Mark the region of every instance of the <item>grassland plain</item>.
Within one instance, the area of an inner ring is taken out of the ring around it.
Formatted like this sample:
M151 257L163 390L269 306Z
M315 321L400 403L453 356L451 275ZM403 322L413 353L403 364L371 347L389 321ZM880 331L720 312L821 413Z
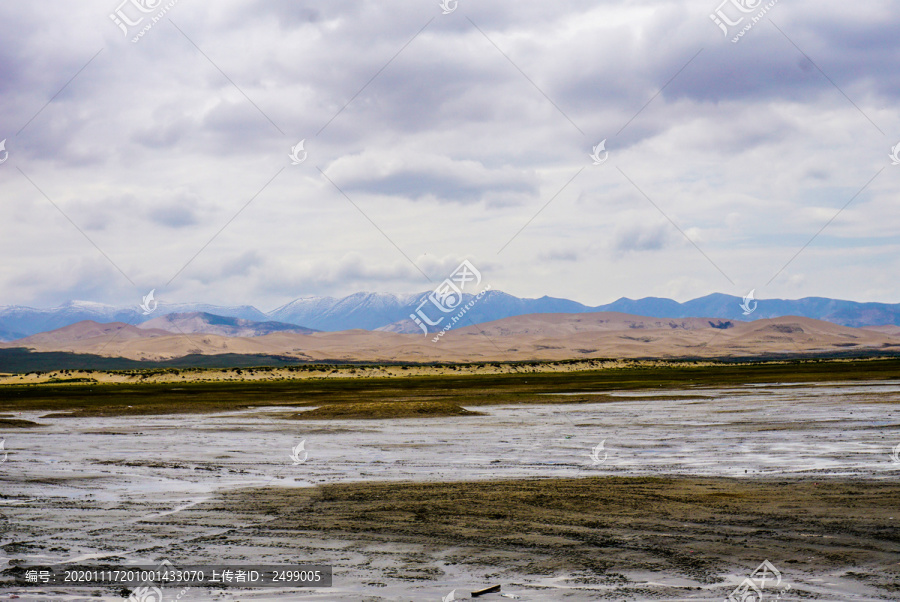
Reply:
M654 389L693 389L761 383L789 383L882 380L900 380L900 358L863 360L805 360L743 363L679 362L610 362L601 369L589 369L584 362L564 363L487 364L455 366L355 366L327 367L329 378L315 378L319 367L234 369L226 373L235 380L211 380L206 370L194 369L183 371L176 369L106 373L81 373L47 378L39 383L19 384L11 377L0 388L0 407L6 414L34 410L53 412L47 417L88 416L115 416L220 412L263 407L305 408L320 407L324 410L306 415L310 418L390 418L395 407L397 417L461 414L464 405L576 403L604 402L603 391L645 391L648 402ZM108 374L117 381L103 382ZM592 391L591 395L578 396L581 391ZM163 381L153 381L153 377L165 377ZM573 394L556 397L550 393Z

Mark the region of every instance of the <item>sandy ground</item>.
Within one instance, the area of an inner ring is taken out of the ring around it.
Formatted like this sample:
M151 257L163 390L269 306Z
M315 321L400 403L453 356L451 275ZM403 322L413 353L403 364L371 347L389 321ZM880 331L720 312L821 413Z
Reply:
M40 429L3 431L7 461L0 465L0 568L15 560L50 563L106 559L121 563L152 562L166 558L177 563L250 562L318 562L335 565L335 587L327 591L292 593L263 590L221 593L194 589L180 599L439 600L456 588L459 599L476 586L502 581L505 590L527 600L720 599L766 558L781 570L796 599L841 600L897 599L884 583L896 582L900 548L892 527L895 514L871 513L867 532L848 517L841 559L819 548L797 565L800 538L825 538L839 533L817 529L816 523L790 525L792 538L778 540L779 521L766 525L759 516L729 515L733 528L752 533L763 530L757 561L735 565L732 553L708 544L702 573L646 558L643 568L598 545L606 572L586 581L584 570L563 548L547 559L547 547L535 549L532 563L522 561L521 545L473 536L450 549L445 536L428 539L427 531L404 537L314 527L305 531L289 521L291 505L276 488L390 482L428 483L501 479L684 475L707 478L734 477L751 481L800 478L807 485L839 478L894 483L900 473L891 453L900 440L900 385L896 382L766 385L671 391L621 393L622 402L596 404L467 407L483 416L383 421L283 421L283 407L212 415L42 419L43 412L24 413L18 417L48 425ZM613 537L638 538L648 531L665 533L667 515L648 512L642 520L658 519L659 524L620 525ZM112 592L87 589L34 596L18 588L21 599L114 599ZM794 501L785 493L779 516L808 513L808 492ZM295 464L290 452L302 440L309 457ZM696 532L709 540L716 524L708 521ZM693 532L688 528L678 531L679 545ZM649 549L665 560L664 544ZM241 490L262 487L269 493L247 494Z

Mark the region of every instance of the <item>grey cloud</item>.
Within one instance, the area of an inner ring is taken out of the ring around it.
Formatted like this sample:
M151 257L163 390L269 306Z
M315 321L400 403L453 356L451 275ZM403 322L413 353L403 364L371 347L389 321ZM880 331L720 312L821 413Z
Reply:
M134 196L127 194L121 196L97 200L77 199L68 202L63 210L80 227L89 231L97 231L104 230L115 223L122 217L131 213L136 202Z
M485 193L501 190L530 193L535 193L534 187L521 182L511 181L497 181L486 183L467 182L463 178L453 177L453 174L444 174L409 169L398 171L385 177L370 181L356 180L350 184L349 189L377 194L394 195L414 199L420 199L424 197L435 197L441 200L449 200L463 203L479 201Z
M195 269L190 271L187 279L206 285L213 284L231 279L240 280L251 275L256 270L265 270L268 263L267 258L263 256L256 250L249 250L238 254L230 254L224 257L214 252L210 253Z
M579 257L578 253L574 250L570 249L553 249L539 255L542 259L551 261L574 262L578 261Z
M170 204L155 206L147 211L148 218L158 224L169 227L175 228L179 228L196 225L200 221L194 209L177 203L170 203Z
M298 296L298 291L315 291L319 294L328 294L363 289L389 291L404 283L415 282L419 283L415 288L420 289L427 285L427 280L411 265L404 261L395 261L387 265L368 262L359 253L349 253L340 258L289 264L283 261L272 260L260 275L259 287L289 300Z
M617 253L652 251L658 251L668 246L672 239L669 223L661 223L651 224L634 224L617 228L614 239L613 247Z
M505 193L532 196L537 193L537 181L533 173L506 167L490 169L478 162L467 160L457 160L437 155L427 155L410 150L405 151L380 153L370 152L337 161L330 170L339 185L349 190L381 195L398 196L415 200L426 198L462 203L478 202L490 193Z
M7 282L18 290L24 300L32 300L35 306L53 307L74 299L84 300L107 299L127 299L129 294L134 295L134 291L116 270L107 260L95 254L86 253L82 256L62 258L57 263L45 265L36 271L20 273Z

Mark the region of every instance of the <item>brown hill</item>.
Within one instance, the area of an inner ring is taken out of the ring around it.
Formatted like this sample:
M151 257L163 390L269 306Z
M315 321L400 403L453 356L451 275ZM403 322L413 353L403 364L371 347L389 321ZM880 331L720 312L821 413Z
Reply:
M14 341L6 346L36 346L41 347L71 344L105 338L113 338L121 340L143 339L162 336L170 336L171 332L159 329L142 329L132 325L120 322L100 323L90 320L86 320L54 330L40 333Z
M482 332L490 336L505 336L534 335L560 337L582 332L645 330L692 330L716 328L725 329L740 323L727 320L698 318L680 318L674 319L646 317L614 312L599 312L594 313L568 314L564 313L548 314L531 314L512 317L472 326L458 328L456 332L470 334Z
M538 314L518 316L449 331L444 336L360 330L303 334L282 331L255 337L233 337L204 333L175 334L156 329L142 329L120 323L106 324L84 322L3 345L24 346L40 351L67 351L142 359L163 359L198 353L278 354L305 360L336 360L446 362L621 358L746 357L802 353L831 354L853 350L900 352L900 337L876 331L846 327L808 318L794 316L750 322L736 322L714 319L658 319L615 313L593 313L585 314Z
M878 326L865 326L861 329L869 330L886 334L893 336L900 336L900 326L894 325L882 325Z

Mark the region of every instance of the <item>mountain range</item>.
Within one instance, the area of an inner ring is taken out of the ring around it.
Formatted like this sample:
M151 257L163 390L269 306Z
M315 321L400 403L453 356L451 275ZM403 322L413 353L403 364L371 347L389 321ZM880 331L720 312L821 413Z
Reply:
M308 296L299 298L270 312L263 312L252 306L219 306L201 303L167 304L160 302L155 311L145 315L137 305L126 307L74 300L55 308L39 309L22 306L0 306L0 341L9 341L64 327L86 320L100 323L121 322L135 326L153 322L148 327L177 332L179 327L185 332L211 332L229 336L260 336L271 332L338 331L357 329L412 333L421 331L410 318L428 294L357 293L346 297ZM476 324L528 314L615 312L657 318L710 318L744 321L792 316L806 317L852 327L900 325L900 304L869 303L813 297L795 300L777 299L758 300L749 305L756 310L748 315L744 314L741 297L716 293L681 303L670 299L651 297L634 300L623 297L609 304L592 307L570 300L545 296L540 298L521 298L499 291L491 290L484 294L465 315L460 325ZM424 309L435 320L441 315L451 316L455 313L442 314L427 302ZM472 295L464 294L461 307L475 299ZM244 321L222 321L225 317ZM437 331L445 321L429 330ZM173 314L177 317L159 320Z

